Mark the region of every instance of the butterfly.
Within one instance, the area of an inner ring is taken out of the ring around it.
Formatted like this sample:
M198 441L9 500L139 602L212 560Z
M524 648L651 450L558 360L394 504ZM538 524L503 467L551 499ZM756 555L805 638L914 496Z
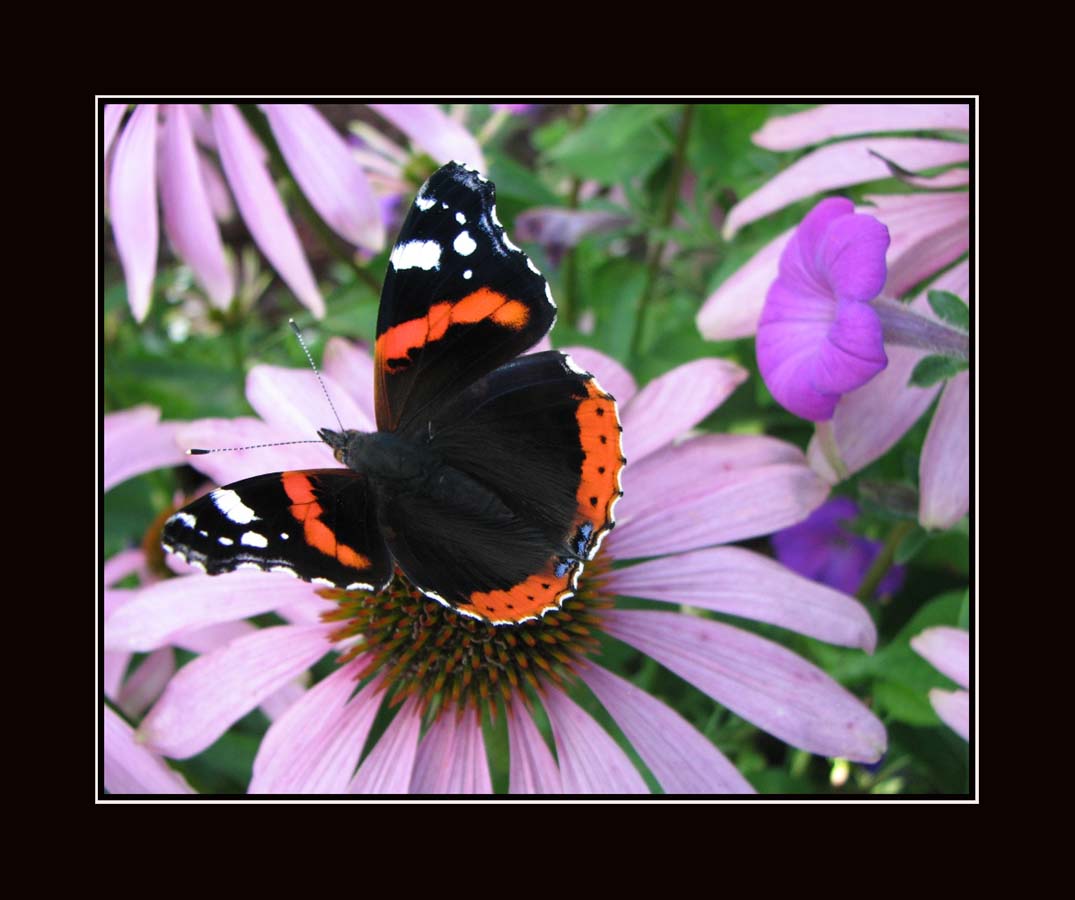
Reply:
M452 162L435 172L416 195L391 253L382 292L376 330L374 381L377 432L319 430L340 466L260 475L220 487L175 513L163 526L162 547L211 575L249 568L285 573L316 584L348 590L383 591L398 569L416 590L463 615L499 625L528 621L558 608L575 591L580 573L612 527L625 464L616 401L566 354L554 350L523 355L551 330L557 312L548 284L528 256L511 242L496 215L494 185L473 168Z

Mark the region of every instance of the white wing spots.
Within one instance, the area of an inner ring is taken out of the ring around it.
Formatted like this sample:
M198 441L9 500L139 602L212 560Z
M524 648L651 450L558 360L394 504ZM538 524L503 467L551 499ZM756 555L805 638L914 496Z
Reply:
M240 544L260 548L264 548L268 546L268 539L263 535L253 531L247 531L240 537Z
M545 293L548 301L553 308L556 309L556 304L553 298L549 284L546 281L545 288Z
M197 560L191 559L186 559L187 564L203 573L207 572L205 565L201 562Z
M252 509L246 506L235 491L221 488L212 492L210 496L216 506L229 520L238 524L246 524L259 519Z
M529 269L535 274L540 276L541 273L528 256L526 260Z
M457 222L462 225L465 225L467 220L465 214L461 212L457 212L455 216Z
M465 230L460 232L453 242L453 248L460 256L470 256L478 246L470 235L468 231Z
M311 583L322 585L329 587L335 587L335 583L328 579L320 577L315 578L311 579Z
M374 590L373 586L370 584L358 582L347 584L346 590Z
M442 202L442 204L441 205L443 209L448 209L450 205L446 202Z
M436 202L435 198L427 197L421 194L416 197L415 204L419 209L419 210L425 212L432 208Z
M208 537L208 532L205 530L199 530L198 534L204 537Z
M416 240L401 244L397 244L390 257L390 262L397 271L415 268L426 270L439 269L441 254L441 245L436 241L427 241Z
M587 378L592 378L592 374L581 368L580 368L568 354L563 354L562 357L564 365L572 372Z
M498 227L502 229L504 228L498 217L495 205L490 208L490 217L493 223Z
M295 578L299 578L295 570L289 567L281 565L270 566L269 571L283 573Z
M280 533L280 537L283 541L289 539L289 534L285 532L281 532L283 533Z
M473 276L472 270L468 269L463 272L463 278L467 280L471 279Z
M237 570L252 570L265 571L263 566L254 562L243 562L236 566Z
M515 252L522 253L521 249L512 242L505 231L502 233L501 238L510 251L511 250Z
M184 512L178 512L172 517L172 521L177 521L190 528L194 528L196 524L196 518L191 514Z
M230 546L234 544L234 540L228 537L220 536L218 539L218 543L224 546Z

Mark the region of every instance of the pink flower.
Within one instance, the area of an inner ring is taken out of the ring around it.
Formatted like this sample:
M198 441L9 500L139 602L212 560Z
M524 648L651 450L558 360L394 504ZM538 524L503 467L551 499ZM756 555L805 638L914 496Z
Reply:
M969 635L965 630L941 626L927 629L911 640L911 647L938 670L965 689L969 687ZM967 690L946 690L934 687L929 693L931 704L942 720L965 740L969 739L970 696Z
M226 103L212 106L143 104L135 108L121 129L123 106L105 107L105 156L116 140L107 175L110 213L117 247L126 277L129 304L137 320L142 321L148 312L158 253L158 187L166 233L179 256L187 262L213 304L226 309L235 293L234 272L223 245L217 220L230 215L230 202L217 166L218 161L252 238L299 300L319 318L324 312L324 303L297 234L268 170L266 152L237 108ZM267 105L262 109L279 147L296 181L324 221L345 240L374 252L382 249L385 237L379 207L360 164L350 155L346 143L312 106L303 105Z
M731 210L725 224L726 238L750 223L815 194L893 177L889 161L905 170L946 169L932 178L902 177L910 187L955 189L968 183L969 144L953 137L969 129L969 105L853 105L823 107L772 120L753 138L757 144L777 151L809 147L837 138L796 161ZM927 351L886 343L887 368L866 384L841 396L829 421L819 426L807 454L812 466L831 484L845 479L886 453L941 395L919 462L920 521L926 528L951 528L969 509L969 374L965 372L925 388L907 386L912 372ZM920 316L938 322L927 300L927 290L945 290L969 300L969 267L965 260L944 271L966 253L970 243L969 192L959 190L869 195L856 212L872 215L886 226L891 237L883 297L900 298L918 284L934 279L907 307ZM772 240L709 297L698 315L698 326L704 335L716 341L754 335L769 287L777 278L780 259L794 229ZM936 138L856 137L882 131L936 131Z
M804 518L827 494L797 449L774 439L741 435L710 435L674 443L724 400L746 375L742 369L720 360L698 360L657 379L639 392L629 372L595 351L579 349L572 356L620 400L628 459L617 525L563 610L525 628L499 630L459 616L397 584L380 596L320 592L311 585L263 573L237 572L215 579L195 573L142 590L139 607L106 642L106 648L151 651L185 633L273 610L290 623L246 633L182 667L138 730L148 747L165 756L184 758L205 749L244 714L325 656L340 654L338 668L299 698L267 731L255 761L251 792L400 793L489 792L491 781L478 714L504 697L511 757L511 792L645 792L647 784L616 742L565 690L576 677L586 684L616 722L664 790L672 792L728 793L752 790L727 759L676 712L595 661L596 635L602 632L640 650L765 731L811 752L866 761L878 760L887 742L883 726L859 701L816 667L776 643L710 618L678 612L611 608L617 594L687 605L767 622L840 645L873 649L876 631L862 606L846 596L798 577L768 558L725 544L770 533ZM179 433L184 445L231 446L312 435L328 410L312 373L261 367L250 372L246 396L262 419L196 421ZM334 339L326 350L324 378L347 426L372 428L371 361L365 353ZM326 447L298 446L194 457L190 461L219 482L275 469L326 465ZM386 701L398 710L378 742L362 757L374 719ZM542 707L559 759L555 761L531 710ZM621 568L609 563L641 558L649 561Z

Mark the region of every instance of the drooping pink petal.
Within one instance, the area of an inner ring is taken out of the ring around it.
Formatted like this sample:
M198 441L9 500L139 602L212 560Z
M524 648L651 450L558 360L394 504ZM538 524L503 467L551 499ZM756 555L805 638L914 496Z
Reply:
M625 494L616 509L617 525L605 542L613 558L628 559L674 553L768 534L802 520L824 501L829 489L805 464L798 449L774 439L740 435L711 435L668 447L635 466L627 465L623 477Z
M259 708L271 722L274 722L287 712L293 705L305 695L308 689L309 673L304 673L296 679L288 683L278 690L261 701Z
M121 551L106 561L103 568L103 582L106 588L110 587L129 575L138 571L144 563L144 553L139 549L129 549Z
M104 652L102 656L102 667L103 671L102 686L105 696L114 702L119 692L125 674L131 659L132 654L121 652Z
M225 223L229 222L234 218L235 210L227 184L217 164L204 153L198 151L198 158L199 171L215 218L220 222Z
M781 209L797 201L821 192L892 177L885 158L912 172L966 161L969 156L968 144L951 141L913 138L866 138L841 142L823 147L791 165L733 208L726 219L723 232L725 238L730 239L744 226Z
M271 726L263 739L254 762L249 793L343 793L354 775L365 742L380 705L380 679L375 679L356 694L357 684L356 678L366 661L363 656L339 668L308 691Z
M833 138L878 132L950 130L967 131L969 127L969 104L834 104L770 119L752 138L755 144L776 151L791 150L818 144Z
M161 581L140 590L134 598L113 613L105 622L105 649L145 652L172 642L174 636L187 631L196 631L215 624L244 618L272 611L283 605L300 601L314 592L314 586L283 574L254 571L237 571L224 578L198 574Z
M594 349L580 346L564 347L564 352L568 353L579 367L593 374L603 389L615 398L621 413L637 392L637 386L633 375L618 361Z
M467 712L458 720L453 712L448 711L438 717L420 743L415 760L410 792L421 794L487 794L493 792L481 727L476 721L472 712Z
M216 149L217 145L213 124L203 104L189 104L187 111L194 135L199 143L203 146L210 149ZM264 160L266 156L264 149L259 146L259 159Z
M622 412L624 454L632 465L661 447L682 436L724 402L748 374L746 370L731 362L719 359L699 359L682 365L655 379L645 386Z
M926 388L908 387L908 381L915 366L924 355L924 351L891 345L888 349L889 364L886 369L864 386L843 396L837 406L831 425L842 462L849 475L857 472L889 450L930 406L939 389L936 385ZM965 261L937 279L930 287L966 296L968 281L968 267ZM829 482L834 483L840 479L825 455L824 446L816 433L808 448L808 458L811 466ZM924 291L910 306L916 312L926 316L932 315Z
M117 714L106 706L104 710L104 786L112 794L188 794L194 792L182 776L167 766L163 760L144 746L136 737L132 728Z
M747 720L784 741L811 752L861 762L876 762L884 752L887 740L884 726L861 702L814 665L773 642L717 622L674 613L615 610L602 615L608 632L652 657Z
M107 414L104 419L104 491L130 478L157 468L185 464L186 458L176 441L176 434L182 423L171 422L159 423L160 413L154 406L142 405L133 409Z
M970 644L968 631L946 626L937 626L925 630L910 641L912 648L938 670L964 688L969 687Z
M113 157L109 190L110 211L114 236L125 275L129 304L136 320L142 322L148 312L156 266L159 233L156 192L157 105L144 103L135 109L118 139Z
M379 206L363 170L348 148L344 140L314 107L307 104L267 104L262 107L289 168L308 199L327 224L343 238L358 246L377 252L384 248L385 236Z
M930 702L938 716L951 728L965 740L969 740L970 729L969 724L970 713L969 709L970 703L969 693L963 690L951 691L935 688L930 690L929 695Z
M127 108L127 104L106 104L104 110L102 135L103 141L102 162L106 159Z
M326 343L323 360L323 372L344 389L370 422L375 422L375 412L373 388L373 358L369 352L354 344L341 338L333 337Z
M412 697L404 704L362 764L346 792L353 794L407 794L411 784L421 728L421 717L417 697Z
M247 621L231 621L177 634L174 639L174 646L199 655L208 653L224 646L241 637L252 634L258 629Z
M969 216L969 193L924 193L901 195L870 195L866 198L874 207L860 207L859 211L874 215L888 227L892 239L888 254L888 277L884 293L890 297L900 297L913 287L947 266L967 251L970 239Z
M246 396L251 405L264 421L281 434L290 435L295 439L318 438L318 428L325 427L340 430L331 408L334 406L345 428L366 431L376 430L376 425L356 404L349 393L329 376L323 374L324 386L333 402L331 407L313 371L265 365L254 366L247 377Z
M594 664L579 673L615 720L666 792L671 793L725 794L754 793L753 789L723 754L688 722L666 705L629 682Z
M370 104L371 108L398 128L411 139L416 146L427 153L440 165L454 160L474 167L481 172L486 172L486 163L477 141L460 125L432 104Z
M327 626L278 626L258 630L192 661L174 676L164 694L141 725L140 734L151 748L174 758L187 758L208 747L236 721L320 659L330 648L327 636L331 628Z
M603 727L558 689L552 689L542 698L553 731L561 773L564 793L572 794L646 794L650 791L635 766Z
M124 683L118 694L117 704L126 715L137 720L162 692L175 671L175 663L174 652L171 647L165 647L154 652L144 659L135 671Z
M540 732L534 723L524 703L512 703L507 720L510 761L509 790L510 794L557 794L563 792L562 779L554 757Z
M925 528L940 529L950 528L969 511L970 480L969 457L970 419L969 372L963 371L947 382L930 426L921 454L919 479L920 491L919 521Z
M217 308L226 308L234 294L233 274L226 257L208 193L202 178L186 105L172 104L164 107L164 123L160 154L160 191L166 232L179 255L187 262Z
M876 630L868 613L860 603L844 594L795 574L775 561L740 548L721 547L662 557L640 564L611 571L603 585L614 594L695 606L777 625L830 643L860 648L872 652L876 643Z
M324 315L324 304L298 237L262 159L264 151L235 107L227 104L213 106L212 119L219 148L221 162L242 216L256 243L300 301L319 319Z

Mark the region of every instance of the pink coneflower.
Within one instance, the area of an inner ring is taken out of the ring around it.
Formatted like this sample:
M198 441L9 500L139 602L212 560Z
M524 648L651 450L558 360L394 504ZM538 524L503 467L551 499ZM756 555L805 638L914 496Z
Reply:
M882 298L901 298L917 285L935 279L905 307L922 317L940 324L927 300L928 290L944 290L968 300L969 270L966 260L944 271L966 253L970 243L969 192L958 189L969 183L968 160L969 105L899 105L853 104L826 106L769 121L753 138L762 147L783 151L810 147L833 140L796 161L732 209L723 228L728 239L748 224L816 194L893 177L894 165L905 172L943 170L929 177L899 175L914 193L868 195L858 210L884 223L891 237ZM842 394L830 420L819 425L807 455L813 467L831 484L851 476L890 449L941 394L921 458L919 521L928 528L948 528L969 509L969 375L966 371L926 387L908 386L910 375L929 351L887 343L888 368L858 389ZM697 317L699 329L708 338L721 340L754 335L770 285L777 279L780 258L795 229L772 240L710 296ZM862 137L888 131L932 131L936 137Z
M969 634L964 630L951 627L941 626L927 629L911 640L911 647L938 670L958 684L963 690L930 689L929 699L938 716L951 728L965 740L969 739L970 696L967 690L970 680Z
M251 792L400 793L489 792L491 783L480 718L507 710L511 792L646 792L646 782L613 738L568 695L582 681L611 715L665 792L729 793L752 788L712 743L663 703L599 664L598 636L609 635L640 650L766 731L809 752L869 762L878 759L886 746L884 727L861 703L822 671L776 643L706 616L679 612L679 604L762 621L845 646L873 649L876 631L857 601L793 574L772 560L725 543L765 535L802 519L825 498L826 490L796 448L771 438L712 434L674 443L724 400L746 375L723 360L701 360L682 366L638 391L628 371L592 350L572 352L620 400L628 465L616 527L563 610L523 627L498 629L460 616L416 594L398 580L380 596L318 591L310 585L265 573L241 572L217 578L191 574L142 590L137 611L106 639L106 647L150 651L189 631L269 611L284 612L291 624L261 628L197 658L179 671L138 731L150 749L177 759L201 752L253 707L329 654L342 663L272 723L255 760ZM310 372L259 367L250 372L246 395L261 419L201 421L181 430L180 441L194 446L235 446L311 435L322 417L323 395ZM335 339L326 349L325 380L345 423L358 428L372 428L371 361L365 353ZM324 446L296 446L194 457L191 462L220 482L277 468L325 466ZM672 612L614 608L617 595L675 603ZM386 704L397 711L378 742L362 757L374 719ZM555 756L540 728L548 720ZM618 563L642 557L649 561L621 568Z

